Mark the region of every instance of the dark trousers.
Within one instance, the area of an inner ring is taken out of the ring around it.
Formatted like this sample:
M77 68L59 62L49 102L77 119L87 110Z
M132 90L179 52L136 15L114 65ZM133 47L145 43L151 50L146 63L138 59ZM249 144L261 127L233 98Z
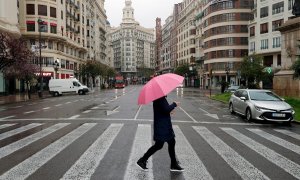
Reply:
M144 155L142 158L143 160L147 161L150 156L151 156L157 151L161 149L162 149L163 145L164 145L164 141L155 141L155 143L152 147L151 146L148 150ZM168 146L168 150L171 161L171 165L173 165L177 163L175 152L175 144L176 142L174 138L172 139L168 141L167 140Z

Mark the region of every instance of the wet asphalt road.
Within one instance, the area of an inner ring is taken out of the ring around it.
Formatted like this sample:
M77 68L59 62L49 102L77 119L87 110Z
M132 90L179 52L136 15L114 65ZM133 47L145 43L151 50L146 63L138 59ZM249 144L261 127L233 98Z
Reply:
M181 165L187 170L183 173L172 173L168 170L170 162L167 151L167 145L149 160L150 172L141 172L135 165L136 159L141 156L152 143L151 139L153 114L152 109L152 104L140 106L137 105L137 96L142 86L129 86L123 89L96 91L87 95L69 95L7 105L0 107L0 179L90 179L249 179L300 179L300 134L299 125L294 124L290 127L279 123L271 123L261 122L247 123L242 117L230 114L227 105L207 98L202 90L190 88L179 88L170 93L167 98L169 102L179 101L180 105L172 116L176 139L176 152Z

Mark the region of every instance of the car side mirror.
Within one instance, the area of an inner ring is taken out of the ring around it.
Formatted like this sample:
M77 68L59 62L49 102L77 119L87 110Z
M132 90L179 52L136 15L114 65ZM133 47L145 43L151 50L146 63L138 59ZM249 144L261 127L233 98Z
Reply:
M246 101L246 97L240 97L241 100Z

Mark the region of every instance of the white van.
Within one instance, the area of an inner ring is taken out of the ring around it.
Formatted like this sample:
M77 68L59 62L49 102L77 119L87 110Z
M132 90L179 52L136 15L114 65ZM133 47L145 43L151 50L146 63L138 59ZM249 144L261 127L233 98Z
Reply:
M50 79L49 84L49 93L53 95L54 96L58 96L63 94L64 93L77 93L81 95L85 94L90 90L86 87L88 86L82 85L76 78L72 78L70 79Z

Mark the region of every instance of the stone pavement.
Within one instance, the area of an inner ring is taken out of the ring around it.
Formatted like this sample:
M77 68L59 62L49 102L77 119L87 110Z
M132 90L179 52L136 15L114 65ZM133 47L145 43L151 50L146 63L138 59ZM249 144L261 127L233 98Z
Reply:
M16 93L18 94L10 95L6 95L0 96L0 105L14 103L20 102L29 101L40 99L38 95L38 93L33 93L31 94L31 98L29 99L27 94L25 93ZM43 97L41 98L46 98L51 97L51 96L48 91L44 91L46 92L43 92Z

